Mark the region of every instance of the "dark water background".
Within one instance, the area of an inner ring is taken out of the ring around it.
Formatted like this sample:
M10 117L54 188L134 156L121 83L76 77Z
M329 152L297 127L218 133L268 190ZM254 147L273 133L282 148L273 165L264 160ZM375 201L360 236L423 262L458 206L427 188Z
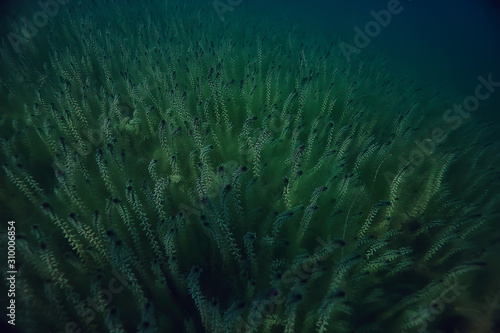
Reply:
M372 39L370 44L364 50L371 52L383 49L394 62L395 69L407 63L405 70L413 69L422 75L453 84L462 89L475 85L476 77L481 74L492 73L500 80L500 2L488 0L470 1L465 0L461 1L444 0L440 1L404 0L399 2L403 9L400 14L394 15L389 25L381 30L380 34ZM270 15L278 15L285 11L306 23L319 26L325 33L340 34L341 40L352 44L355 33L353 28L357 26L363 30L367 22L374 20L369 11L373 10L377 12L387 8L388 1L351 0L323 1L319 0L301 1L286 1L282 0L271 6L268 2L259 8L264 9L269 6Z
M370 39L369 44L361 50L359 55L354 54L351 58L362 57L369 67L370 59L375 56L387 57L392 72L407 78L415 78L426 88L432 90L444 90L446 96L454 96L452 103L447 99L444 105L443 113L455 103L461 104L466 96L473 95L479 83L478 78L492 76L493 81L500 82L500 0L401 0L399 6L403 8L400 13L391 16L391 22L385 27L381 27L380 33ZM275 21L277 26L282 25L284 34L291 24L315 34L326 36L328 40L355 45L356 26L365 32L367 23L375 21L371 11L379 12L387 9L389 3L396 0L313 0L303 1L277 0L273 1L255 0L219 0L219 3L232 3L232 10L224 13L225 22L219 20L214 4L215 0L169 0L191 7L194 13L201 4L212 7L211 13L214 24L226 24L241 19L241 15L247 15L250 22L256 22L259 18ZM10 47L6 37L10 30L6 17L18 23L23 16L30 18L41 9L38 0L0 0L0 37L4 39L1 47ZM500 130L500 86L488 99L482 101L473 115L474 120L491 124L492 130L483 138L487 141L498 141ZM81 0L66 0L70 6L60 6L61 11L82 4ZM40 29L39 34L48 33L48 27ZM130 1L117 1L124 7ZM149 0L143 0L143 5L148 6ZM315 40L317 36L310 35L311 40Z
M406 78L415 78L428 90L444 90L446 96L454 96L444 102L443 110L436 110L438 118L456 103L461 104L466 97L474 94L479 83L478 78L492 76L494 82L500 82L500 0L401 0L399 5L402 9L400 13L391 16L391 22L385 27L381 27L380 33L370 39L369 44L361 50L359 55L354 54L351 58L362 57L369 67L370 59L375 56L387 57L391 71ZM367 23L376 21L371 12L385 11L393 0L309 0L305 1L291 0L220 0L221 3L233 4L232 10L224 13L224 22L219 20L213 0L168 0L174 3L184 4L196 12L201 4L207 5L214 24L230 24L245 15L249 17L249 22L257 22L259 18L275 21L278 26L283 25L282 30L284 34L292 23L300 29L311 31L311 35L303 37L317 40L314 34L326 36L326 40L354 44L356 26L365 32ZM0 0L0 37L4 39L1 47L10 47L6 37L10 30L6 18L19 23L22 17L30 18L41 9L38 0ZM484 143L500 140L500 86L488 99L481 101L478 109L473 114L471 120L480 124L491 124L482 139ZM81 0L66 0L69 5L60 7L61 12L82 4ZM49 27L42 27L37 34L49 33ZM123 6L134 1L116 1ZM140 3L147 7L150 0L145 0ZM482 125L477 126L479 132Z
M500 82L500 0L401 0L402 12L393 16L389 25L382 28L380 34L372 38L368 46L361 51L368 54L382 54L389 57L395 71L421 78L429 83L433 82L458 91L465 97L473 92L479 75L485 76L491 73L496 80ZM231 0L238 5L233 7L233 11L248 11L250 15L256 15L272 19L281 19L292 20L305 27L315 29L319 33L323 33L344 42L352 44L355 35L354 26L364 30L366 24L374 19L370 12L387 9L389 0L309 0L305 1L293 0ZM15 19L24 15L29 18L39 9L38 0L0 0L0 25L1 37L5 38L9 30L5 17L10 14ZM500 90L486 104L500 104ZM186 0L185 3L196 11L198 0ZM228 11L224 15L226 21L237 18ZM65 0L72 5L78 5L80 0ZM206 4L212 4L214 0L206 0ZM232 3L226 0L221 0L222 3ZM217 16L214 8L213 15ZM143 1L146 6L148 1Z
M423 0L403 0L399 2L403 10L399 14L393 15L390 24L382 28L380 33L371 39L370 44L360 52L371 54L382 53L389 58L394 70L402 74L416 77L437 87L442 86L464 97L473 94L478 82L477 77L492 74L494 81L500 82L500 1L488 0L464 0L460 1L444 0L439 1ZM340 41L352 44L355 36L354 26L364 31L367 23L374 20L370 12L387 9L388 1L382 0L345 0L327 1L323 0L293 1L278 0L271 3L266 1L252 1L263 15L276 16L289 15L302 24L314 27L327 34L340 36ZM487 100L482 103L477 111L477 115L496 122L500 121L500 88Z

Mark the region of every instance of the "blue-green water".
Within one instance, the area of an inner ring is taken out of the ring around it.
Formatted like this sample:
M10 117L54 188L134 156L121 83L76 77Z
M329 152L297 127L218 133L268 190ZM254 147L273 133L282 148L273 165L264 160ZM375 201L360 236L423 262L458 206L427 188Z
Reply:
M374 38L367 50L376 53L385 49L385 53L399 67L407 62L406 70L414 70L414 74L419 74L426 78L441 80L462 89L470 88L478 75L491 72L498 76L499 66L497 59L500 53L500 44L499 25L500 7L496 1L485 0L481 1L407 1L400 1L401 12L393 16L389 25L383 29L378 36ZM263 14L280 17L286 13L307 24L318 27L325 33L341 35L341 39L348 42L353 40L355 33L353 28L357 26L363 29L368 22L374 20L371 11L377 12L387 9L388 1L316 1L303 2L299 1L276 1L271 4L267 3L260 4L259 9ZM259 4L259 0L251 3Z

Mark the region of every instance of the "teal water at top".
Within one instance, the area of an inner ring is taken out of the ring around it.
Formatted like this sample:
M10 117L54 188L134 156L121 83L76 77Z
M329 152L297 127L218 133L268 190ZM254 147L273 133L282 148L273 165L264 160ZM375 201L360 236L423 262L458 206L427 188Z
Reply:
M278 0L272 1L252 0L196 0L186 1L168 0L173 3L177 2L181 5L191 6L194 13L201 4L213 5L212 16L217 17L217 3L223 10L224 22L217 20L221 25L241 18L241 14L249 16L252 23L257 17L272 21L286 29L291 23L317 34L323 34L335 41L355 46L355 40L358 35L356 29L366 32L371 23L377 22L374 13L386 12L391 6L398 9L398 13L391 15L389 23L384 26L377 23L379 29L358 54L353 54L352 58L361 57L365 59L377 55L382 55L388 59L394 71L403 76L412 77L421 80L433 90L442 89L462 97L456 100L460 104L464 98L473 94L478 83L478 77L492 75L494 81L500 82L500 3L496 0L459 1L447 0L438 1L424 0L311 0L307 1L291 0ZM11 20L20 24L23 16L29 19L40 9L40 1L30 0L0 1L1 18L8 14ZM500 122L500 89L482 102L476 115L483 118L488 122ZM7 34L11 28L3 18L0 22L1 36L8 48ZM61 6L61 11L82 3L75 0L67 0L68 6ZM144 6L148 6L149 1L144 1Z
M454 85L468 94L475 85L477 76L491 73L500 79L500 3L491 0L469 1L428 1L404 0L398 1L378 0L374 1L364 0L349 1L345 0L328 1L320 0L311 1L276 1L271 4L265 1L255 2L263 12L273 16L288 14L292 15L303 23L318 27L327 34L340 35L340 41L352 44L356 34L353 28L358 27L364 31L367 23L374 20L371 11L379 12L386 9L391 2L399 2L400 13L392 15L390 23L386 27L382 27L380 33L371 39L370 43L363 51L375 53L384 52L393 61L396 68L406 65L405 70L413 70L424 78L432 78L443 83Z
M478 75L492 74L500 80L500 2L496 0L459 1L447 0L436 1L428 0L304 0L205 0L215 6L212 15L216 16L215 3L225 6L224 18L226 22L239 19L240 15L232 15L237 11L248 11L248 14L274 20L279 24L285 16L285 22L294 21L303 27L316 29L317 33L324 33L341 42L352 44L356 35L354 28L358 27L364 31L368 23L375 20L371 13L387 10L391 3L399 3L400 13L392 15L390 22L386 27L381 27L380 33L371 39L368 46L361 51L367 54L383 54L391 60L395 70L446 86L466 96L476 87ZM11 14L16 22L20 22L21 15L30 18L40 8L37 0L2 0L0 4L1 18L6 14ZM10 28L3 18L0 22L1 37L5 37ZM192 1L178 1L180 5L188 4L195 12L200 2ZM500 94L494 94L493 99L497 106L500 101ZM75 0L64 0L72 5L79 3ZM12 6L18 9L11 12ZM148 1L143 1L146 7Z
M432 89L442 89L460 96L455 102L462 103L464 98L475 93L475 88L479 85L478 77L492 75L493 81L500 82L500 6L500 2L493 0L465 1L396 0L358 0L354 1L342 0L326 1L322 0L300 1L244 1L234 10L242 10L246 6L255 6L262 16L279 18L284 17L291 18L300 25L315 29L319 33L330 35L335 40L355 46L356 28L364 32L370 24L377 21L372 12L379 13L387 10L390 5L397 6L398 14L391 15L390 22L385 27L378 24L380 28L372 38L368 36L369 42L353 59L358 56L368 57L378 55L386 56L396 73L422 80ZM474 115L500 129L500 90L498 89L487 99L482 101Z

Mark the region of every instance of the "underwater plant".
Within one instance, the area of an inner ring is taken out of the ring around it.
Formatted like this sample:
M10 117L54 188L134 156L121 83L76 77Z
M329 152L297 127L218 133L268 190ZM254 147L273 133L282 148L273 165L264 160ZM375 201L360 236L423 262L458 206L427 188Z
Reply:
M421 83L391 73L390 64L382 57L345 61L337 42L320 35L309 35L297 27L283 28L238 12L231 13L239 20L218 21L207 4L165 1L70 4L18 53L8 48L1 49L2 167L1 185L2 221L16 220L16 326L24 332L412 332L447 332L474 327L475 320L449 304L479 301L498 286L493 277L499 234L494 224L499 216L498 147L481 136L489 127L472 119L456 132L444 124L438 139L431 133L454 98L421 88ZM444 306L435 311L437 300Z

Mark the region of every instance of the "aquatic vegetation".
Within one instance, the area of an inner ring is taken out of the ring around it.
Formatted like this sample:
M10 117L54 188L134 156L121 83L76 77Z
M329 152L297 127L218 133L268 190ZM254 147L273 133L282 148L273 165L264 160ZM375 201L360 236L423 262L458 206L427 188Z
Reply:
M3 220L15 219L18 227L18 325L23 331L142 332L313 332L381 332L418 331L424 324L435 332L471 327L474 320L445 305L445 312L431 320L429 312L421 312L451 291L459 302L478 300L495 288L492 268L499 237L494 225L498 217L498 155L492 154L498 148L477 134L488 126L469 120L458 133L441 123L442 113L453 100L446 92L426 91L415 81L399 78L382 57L346 63L338 44L320 36L311 37L295 26L287 30L250 18L220 23L207 6L198 3L195 11L185 3L112 3L111 10L102 4L74 4L49 23L46 34L39 34L18 54L2 49L2 190ZM429 139L436 125L447 132L436 141ZM431 140L435 149L413 153L420 144L429 146ZM484 280L481 295L474 292L478 277Z

